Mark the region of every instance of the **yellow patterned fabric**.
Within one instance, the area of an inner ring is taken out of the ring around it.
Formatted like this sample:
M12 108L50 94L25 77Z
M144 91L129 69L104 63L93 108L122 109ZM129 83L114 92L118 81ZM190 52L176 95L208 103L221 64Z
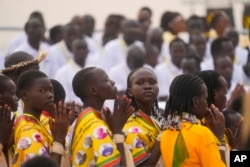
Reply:
M138 111L129 118L123 129L125 133L126 137L125 142L131 150L135 165L137 165L149 158L151 149L152 149L156 141L157 137L160 132L160 130L158 127L152 120L149 116L145 114L141 111Z
M43 111L40 117L40 121L43 126L48 130L49 133L50 131L50 129L49 120L54 118L52 116L49 112L46 111Z
M104 120L103 121L99 112L92 108L88 108L82 112L78 117L76 122L71 146L72 160L72 164L74 167L85 166L109 167L119 166L121 158L120 154L116 147L116 145L113 141L111 136L112 136L111 132Z
M52 145L53 139L49 132L47 130L34 116L27 114L23 114L17 118L15 125L14 136L15 148L15 152L14 157L12 163L13 163L13 167L18 167L20 166L26 161L37 155L49 156L50 154L50 149Z
M206 127L198 124L194 124L189 122L182 122L180 130L174 129L166 129L163 133L160 144L163 161L165 166L172 167L176 166L174 159L174 155L176 154L176 144L179 134L181 133L187 149L188 158L179 166L184 167L209 167L213 166L220 167L225 167L225 165L221 158L220 153L217 146L217 142L216 138L210 130Z

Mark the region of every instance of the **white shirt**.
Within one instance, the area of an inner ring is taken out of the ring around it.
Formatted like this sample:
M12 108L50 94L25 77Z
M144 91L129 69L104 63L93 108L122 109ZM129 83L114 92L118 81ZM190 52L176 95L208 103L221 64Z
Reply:
M154 70L157 76L159 89L159 93L158 97L169 96L169 88L172 81L176 76L182 74L182 69L177 68L172 62L165 62L158 64L155 68L155 70Z
M2 52L1 51L0 49L0 69L3 69L4 67L5 58Z
M238 83L242 84L243 82L242 73L241 66L237 65L233 65L233 68L232 81ZM201 64L201 68L202 72L204 70L214 70L214 66L213 59L209 59L207 60L202 62Z
M243 82L242 81L243 85L244 85L249 87L250 85L250 77L246 75L243 69L243 67L239 69L241 69L241 71Z
M109 72L108 71L108 75L112 81L113 80L115 83L116 88L117 86L118 91L125 91L127 88L127 78L129 74L131 71L131 70L125 61L123 62L118 64L111 68ZM144 67L148 68L152 70L154 69L150 66L146 64L144 64Z
M65 90L66 95L65 102L68 103L72 103L70 102L75 101L75 103L81 105L82 107L82 103L80 99L75 94L73 90L72 83L73 78L77 72L81 70L82 68L72 60L69 61L69 62L64 65L60 68L58 70L55 75L55 79L61 83Z
M40 42L39 50L38 50L34 48L29 44L28 40L24 41L23 42L23 43L16 48L12 53L19 51L22 51L27 53L35 57L37 57L40 52L43 51L47 51L49 49L50 45L44 42Z
M27 41L27 34L24 32L20 34L13 38L10 42L8 46L6 51L5 56L7 56L12 53L13 53L14 50L18 47L24 42Z
M165 42L162 43L162 44L160 53L158 57L158 63L161 63L165 61L171 61L171 59L169 49L169 45Z
M86 42L88 46L88 49L90 54L94 54L100 50L101 48L100 43L97 41L96 40L93 35L93 37L90 37L86 35L85 34L84 39Z
M127 53L128 47L124 40L122 36L117 37L119 38L110 41L104 46L102 55L101 56L102 68L107 72L114 66L126 60ZM139 45L137 46L141 46L143 45L142 42L136 41L135 44Z
M66 64L69 61L73 59L73 54L67 47L64 41L62 41L60 42L55 44L50 47L47 53L47 55L46 59L41 62L40 65L40 70L44 72L48 75L49 78L54 78L55 74L59 68Z
M234 62L238 65L242 65L241 66L246 64L248 57L248 51L245 49L239 46L238 45L235 49L235 56L236 62Z
M127 77L131 71L126 62L121 62L123 63L120 63L111 68L109 72L108 73L109 76L111 80L113 80L115 83L116 88L117 86L118 91L125 91L127 87Z

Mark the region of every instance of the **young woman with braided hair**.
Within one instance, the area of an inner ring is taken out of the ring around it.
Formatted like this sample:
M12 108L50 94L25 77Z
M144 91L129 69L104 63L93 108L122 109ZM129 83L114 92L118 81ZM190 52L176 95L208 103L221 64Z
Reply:
M225 124L223 115L213 104L208 107L207 100L208 96L207 92L207 88L203 81L199 77L187 74L183 74L176 77L172 82L170 86L170 95L166 105L165 114L167 118L166 123L166 130L163 132L160 145L162 157L165 166L171 166L175 167L180 166L184 167L185 166L225 166L222 160L217 144L223 139ZM206 118L208 127L202 126L200 122L204 118ZM213 128L213 132L209 130Z
M226 98L228 88L227 83L223 76L218 73L218 72L211 70L205 70L197 73L195 74L203 80L207 87L208 99L208 105L214 104L219 110L221 112L225 111L228 107L227 108L227 103L231 103ZM240 144L238 139L236 139L240 136L234 136L229 128L226 128L225 131L224 139L226 148L225 146L222 151L224 150L225 157L228 165L229 165L229 151L233 149L240 149ZM206 126L206 120L203 120L203 121Z
M134 70L130 73L127 79L127 96L132 100L131 104L135 109L136 112L129 118L123 129L125 133L126 137L125 143L130 146L135 166L141 166L146 165L150 166L155 166L159 160L160 156L160 147L159 143L161 131L164 127L164 119L162 115L158 106L157 99L158 94L159 90L157 82L157 78L154 72L150 69L143 67Z

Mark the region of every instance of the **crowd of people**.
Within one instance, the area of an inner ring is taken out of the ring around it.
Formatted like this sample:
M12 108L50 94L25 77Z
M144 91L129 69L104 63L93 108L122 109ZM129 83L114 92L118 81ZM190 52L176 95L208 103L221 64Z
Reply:
M250 149L249 124L248 116L250 92L250 44L243 45L238 31L232 25L229 17L224 11L214 11L205 16L193 15L186 19L181 13L174 11L167 11L162 14L159 27L152 27L151 20L153 12L150 8L145 6L139 9L137 17L129 18L120 14L110 14L107 18L102 33L95 33L95 18L91 15L76 15L64 25L55 25L49 29L49 37L46 36L46 25L41 12L37 11L32 12L24 26L24 32L12 40L7 49L0 58L0 166L27 167L35 166L66 167L89 166L105 167L122 166L127 167L144 166L161 167L172 166L176 167L183 166L229 166L230 159L229 155L230 151L246 150ZM250 22L244 22L246 28L250 28Z

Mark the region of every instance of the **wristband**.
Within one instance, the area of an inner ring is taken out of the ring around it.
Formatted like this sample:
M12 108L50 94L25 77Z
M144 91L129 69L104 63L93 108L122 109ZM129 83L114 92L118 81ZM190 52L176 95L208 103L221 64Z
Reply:
M66 152L65 151L64 148L62 144L58 142L53 142L53 144L51 152L56 153L62 155Z
M158 135L156 140L160 142L162 137L162 130Z
M114 133L113 138L114 143L124 143L124 139L125 141L124 136L125 135L119 134L115 134Z

